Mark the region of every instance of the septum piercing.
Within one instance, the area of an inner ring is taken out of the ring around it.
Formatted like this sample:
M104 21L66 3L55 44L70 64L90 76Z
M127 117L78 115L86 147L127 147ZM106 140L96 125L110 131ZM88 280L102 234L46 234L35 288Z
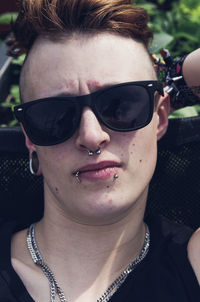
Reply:
M96 151L94 151L94 152L88 149L87 148L88 154L89 156L93 156L95 152L98 156L99 155L101 154L101 150L100 145Z
M98 155L102 154L101 153L100 145L97 150L94 152Z
M91 156L95 155L94 154L94 152L89 150L86 151L88 151L88 155Z

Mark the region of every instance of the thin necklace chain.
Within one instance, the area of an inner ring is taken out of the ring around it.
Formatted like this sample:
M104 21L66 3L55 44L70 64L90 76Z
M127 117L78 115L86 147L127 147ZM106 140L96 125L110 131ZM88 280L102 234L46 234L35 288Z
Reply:
M35 237L35 224L32 224L29 228L27 232L27 246L33 261L37 265L41 268L44 274L47 278L49 282L51 302L56 302L56 295L58 295L60 302L67 302L67 300L62 289L60 288L54 275L52 271L44 261L38 248ZM130 263L124 271L117 277L103 294L97 300L97 302L108 302L111 298L115 292L116 292L126 279L127 277L145 257L149 251L150 241L150 234L148 226L146 224L146 231L144 243L141 251L138 257Z

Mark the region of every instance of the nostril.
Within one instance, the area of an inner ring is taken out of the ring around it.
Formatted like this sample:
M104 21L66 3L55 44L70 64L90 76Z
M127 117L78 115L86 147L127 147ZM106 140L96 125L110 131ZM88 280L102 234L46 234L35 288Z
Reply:
M83 108L85 109L82 114L81 120L77 133L76 142L76 146L82 151L88 150L92 152L97 155L101 153L102 147L106 145L110 140L110 136L107 130L100 124L93 111L89 108ZM100 148L101 150L99 150L99 146Z

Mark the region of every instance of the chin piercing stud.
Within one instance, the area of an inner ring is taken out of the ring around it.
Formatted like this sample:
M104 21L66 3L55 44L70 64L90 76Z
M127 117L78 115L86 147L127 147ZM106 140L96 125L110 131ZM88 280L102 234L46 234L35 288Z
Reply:
M114 181L119 178L118 174L115 174L113 178L113 182Z
M81 183L81 179L80 181L79 176L80 172L78 170L75 175L76 178L79 183Z

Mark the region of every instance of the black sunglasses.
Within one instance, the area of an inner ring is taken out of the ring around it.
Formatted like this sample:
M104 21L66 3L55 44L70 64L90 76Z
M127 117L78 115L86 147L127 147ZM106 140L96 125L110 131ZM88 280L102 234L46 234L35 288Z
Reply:
M136 130L144 127L151 121L154 108L154 94L156 90L163 96L163 88L161 83L157 81L142 81L138 82L131 82L118 84L102 89L90 94L81 96L59 97L52 97L31 101L14 107L14 112L16 117L22 124L29 138L34 144L42 146L48 146L61 143L70 138L75 132L80 123L83 107L87 106L91 108L98 119L100 123L104 124L108 128L115 131L124 132Z

